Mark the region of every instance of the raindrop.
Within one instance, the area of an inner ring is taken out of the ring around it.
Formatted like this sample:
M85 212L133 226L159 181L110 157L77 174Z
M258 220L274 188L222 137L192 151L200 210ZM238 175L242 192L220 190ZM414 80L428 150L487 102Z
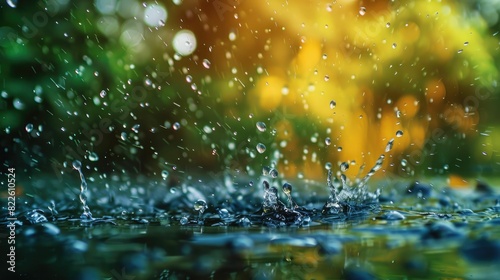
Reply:
M406 167L407 165L407 160L406 159L402 159L401 162L401 166Z
M135 124L131 129L133 132L138 133L139 133L140 124Z
M179 130L181 126L180 123L176 122L175 122L172 127L173 127L174 130Z
M331 102L330 100L330 109L334 109L336 107L336 103L333 99Z
M327 146L331 145L332 142L330 137L326 137L325 139L325 143Z
M15 0L8 0L6 1L9 6L13 8L16 8L17 6L17 2L19 1Z
M390 26L390 22L387 22L386 25L387 28L391 27Z
M345 162L342 162L340 166L340 168L341 172L345 172L347 171L349 167L349 163Z
M273 178L277 178L278 176L278 171L276 169L272 169L269 171L269 175Z
M197 200L194 204L194 209L197 211L204 212L207 207L207 203L204 200L201 199Z
M329 75L325 75L324 78L325 83L327 80L328 82L330 78Z
M366 14L366 8L364 7L360 7L359 12L360 15L363 16Z
M82 165L80 161L78 160L76 160L72 162L72 165L74 169L79 170L80 170Z
M262 175L266 176L269 175L271 170L270 167L266 166L264 166L262 170Z
M388 152L392 149L394 141L394 138L390 140L387 144L385 150L385 152Z
M228 219L230 216L230 215L227 209L223 208L218 210L219 217L224 220Z
M25 108L25 104L18 98L15 98L13 101L13 105L15 109L19 110L23 110Z
M177 32L173 39L173 46L175 50L179 55L183 56L187 56L191 54L195 51L197 44L196 37L195 37L194 33L189 30L182 30L178 32Z
M256 147L257 151L262 154L263 153L265 152L266 148L266 146L264 144L260 143L258 143Z
M211 65L211 63L208 59L204 59L202 62L203 66L207 69L209 69Z
M262 132L266 131L266 127L267 128L265 123L263 122L257 122L256 125L257 129L261 132Z
M325 163L325 169L327 170L331 170L332 166L333 165L329 162Z
M122 132L120 136L120 137L124 142L127 138L127 133L126 132Z
M99 160L99 159L98 155L94 152L91 152L88 156L88 158L89 160L94 162Z
M393 43L392 46L393 49L396 49L397 45L396 43Z
M342 147L339 146L337 149L338 152L341 152L342 151Z
M399 137L403 136L403 131L399 130L396 132L396 136Z
M167 170L163 170L161 173L161 175L164 181L165 180L168 178L169 175L169 172Z
M229 35L229 40L231 41L235 41L236 39L236 33L234 32L230 32Z
M103 89L100 93L100 97L103 98L106 96L106 91L104 90Z
M34 126L32 125L34 124L28 123L25 127L26 132L30 133L32 131Z

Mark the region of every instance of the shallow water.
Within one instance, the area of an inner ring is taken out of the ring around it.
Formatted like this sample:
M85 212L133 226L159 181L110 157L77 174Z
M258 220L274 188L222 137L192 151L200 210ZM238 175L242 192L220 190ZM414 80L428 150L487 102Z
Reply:
M155 183L111 182L106 190L113 195L89 194L89 205L95 220L90 221L80 216L83 210L77 194L77 188L69 188L48 200L44 198L54 181L36 181L24 186L26 193L18 198L20 212L16 225L16 267L20 278L33 279L41 275L66 279L260 279L396 279L429 278L491 279L491 274L497 271L500 258L500 196L494 187L487 186L487 195L483 189L455 190L445 187L443 180L437 179L432 184L405 182L394 183L382 180L372 184L382 187L380 200L356 212L331 214L320 211L328 199L325 184L309 182L305 188L319 192L316 198L300 199L301 188L297 187L294 199L299 207L294 209L311 221L298 223L294 220L298 215L279 212L286 217L284 223L272 218L277 212L262 212L264 190L255 184L249 192L248 186L236 191L202 198L207 200L207 206L202 215L193 206L193 198L206 192L211 184L198 192L186 186L180 186L175 193L167 188L161 193ZM390 183L393 188L386 194L383 186ZM287 198L281 191L278 194L285 205ZM8 222L4 214L0 221L4 226ZM101 185L101 181L95 181L88 186ZM292 186L299 186L301 182L293 182ZM78 187L78 180L70 184ZM129 193L144 194L135 197Z

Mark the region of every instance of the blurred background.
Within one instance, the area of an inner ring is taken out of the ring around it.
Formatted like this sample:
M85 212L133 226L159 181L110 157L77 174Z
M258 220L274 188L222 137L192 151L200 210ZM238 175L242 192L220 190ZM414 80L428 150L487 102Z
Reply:
M378 176L409 178L424 176L449 176L451 184L463 184L462 177L495 176L500 169L500 101L498 97L500 1L360 1L348 0L324 1L165 0L161 1L110 0L74 1L67 0L27 1L8 0L0 2L0 129L3 166L17 168L18 176L27 179L47 175L64 179L75 159L81 160L87 172L105 177L114 174L142 175L158 180L175 181L193 174L257 177L261 175L290 179L326 180L326 166L337 170L342 161L349 164L348 176L355 179L364 163L370 168L385 150L388 142L395 139Z

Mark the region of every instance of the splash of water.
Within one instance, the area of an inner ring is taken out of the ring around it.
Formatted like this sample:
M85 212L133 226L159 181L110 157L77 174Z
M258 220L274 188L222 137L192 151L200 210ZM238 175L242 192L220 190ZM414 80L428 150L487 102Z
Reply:
M80 218L85 221L89 221L93 220L92 215L90 209L87 204L87 183L83 173L81 170L81 166L82 166L81 162L77 160L74 160L72 164L73 168L79 172L80 177L81 181L80 192L79 198L82 204L83 212Z

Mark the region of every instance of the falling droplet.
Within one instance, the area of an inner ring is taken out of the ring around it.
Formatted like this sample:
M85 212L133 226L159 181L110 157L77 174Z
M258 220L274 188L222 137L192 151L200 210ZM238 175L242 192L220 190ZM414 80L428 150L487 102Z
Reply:
M325 144L328 146L330 146L332 142L330 137L326 137L328 138L325 138Z
M401 166L406 167L407 165L407 160L406 159L402 159L401 162Z
M266 131L266 127L267 128L265 123L263 122L257 122L256 125L257 129L261 132L262 132Z
M127 133L126 132L122 132L120 135L120 137L124 142L127 138Z
M337 149L338 152L341 152L342 151L342 147L339 146Z
M106 91L104 90L103 89L100 93L100 97L103 98L106 96Z
M264 176L268 176L271 170L271 168L267 166L264 166L262 169L262 175Z
M94 152L91 152L88 156L88 158L89 160L94 162L99 160L99 159L98 155Z
M336 103L333 99L331 102L330 100L330 109L334 109L336 107Z
M364 7L360 7L359 12L360 15L363 16L366 14L366 8Z
M332 166L333 165L329 162L325 163L325 169L327 170L331 170Z
M211 63L208 59L204 59L202 62L202 65L207 69L209 69L211 65Z
M19 1L15 0L8 0L6 1L9 6L13 8L16 8L17 6L17 2Z
M389 28L391 24L389 23L391 22L387 22L386 25L387 28Z
M194 204L194 208L195 210L200 212L203 213L207 207L207 203L202 199L197 200Z
M168 178L169 175L169 172L167 170L163 170L161 173L161 175L164 181L165 180Z
M276 169L272 169L269 171L269 175L273 178L277 178L278 176L278 171Z
M25 127L26 132L30 133L31 132L32 132L34 126L32 125L34 124L28 123Z
M396 136L399 137L403 136L403 131L399 130L396 132Z
M290 195L292 191L292 187L291 184L287 183L284 183L282 187L283 188L283 192L287 195Z
M81 169L81 165L82 165L80 161L78 160L76 160L72 162L72 165L74 169L79 170Z
M140 124L136 124L131 128L132 130L133 131L136 133L139 133Z
M349 168L349 163L345 162L342 162L340 166L341 173L342 172L346 172Z
M266 146L264 144L260 143L258 143L256 147L257 151L262 154L263 153L266 151Z
M172 127L174 130L179 130L181 126L178 122L175 122Z
M392 149L394 141L394 138L392 138L387 144L385 150L385 152L388 152Z
M393 49L396 49L397 45L396 43L393 43L392 46Z

